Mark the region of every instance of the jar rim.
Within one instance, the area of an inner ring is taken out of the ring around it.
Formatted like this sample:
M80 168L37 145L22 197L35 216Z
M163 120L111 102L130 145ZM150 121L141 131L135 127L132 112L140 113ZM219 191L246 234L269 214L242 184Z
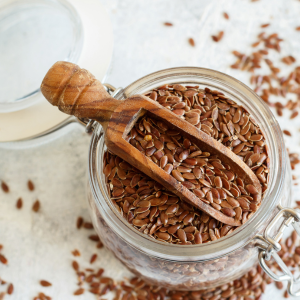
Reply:
M90 143L88 169L89 183L97 206L103 213L103 217L109 226L123 239L132 246L139 250L154 256L170 260L189 261L215 259L234 251L248 244L264 227L265 222L272 216L272 212L276 207L283 189L283 184L286 173L286 153L284 145L283 136L277 121L269 108L254 91L238 80L226 74L210 69L195 67L179 67L158 71L142 77L126 87L115 98L124 99L132 95L143 92L167 83L195 84L200 83L205 86L213 86L237 99L250 113L263 128L263 132L266 138L269 149L271 162L271 169L269 185L260 207L251 219L230 234L215 241L199 245L176 245L158 241L134 229L116 210L109 198L101 177L102 169L100 168L102 162L99 158L103 152L104 141L103 132L100 125L96 126Z

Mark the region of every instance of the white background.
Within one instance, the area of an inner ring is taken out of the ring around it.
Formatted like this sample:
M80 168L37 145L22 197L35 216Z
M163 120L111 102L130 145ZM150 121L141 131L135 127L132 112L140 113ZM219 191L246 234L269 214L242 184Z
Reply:
M118 277L129 276L129 272L105 249L97 250L95 243L86 238L93 232L82 229L78 231L75 226L76 220L79 215L89 219L85 197L85 175L87 164L87 154L90 138L79 125L72 125L57 134L34 142L0 147L0 178L8 183L12 192L5 194L0 190L0 244L4 245L2 252L9 260L7 267L0 263L0 278L14 283L15 293L7 298L15 300L32 299L40 290L56 299L95 299L94 295L87 293L79 297L71 296L77 288L76 284L77 280L71 267L72 256L70 252L76 248L83 254L78 260L83 267L89 267L89 259L92 254L98 252L98 258L94 267L105 267L108 275ZM183 66L199 66L215 69L231 75L249 85L249 74L228 68L236 60L230 51L235 50L250 54L252 50L250 46L261 29L260 24L272 23L265 31L269 33L278 32L283 39L281 53L272 55L275 62L281 57L292 54L300 62L300 31L295 31L295 27L300 26L300 0L261 0L255 3L248 0L190 0L186 1L180 0L102 0L110 15L113 24L115 45L111 67L107 75L106 81L117 87L124 86L149 73L165 68ZM293 137L285 137L287 145L292 152L300 152L300 122L299 118L289 121L289 112L278 119L282 129L291 130ZM269 286L263 299L282 299L283 292ZM214 43L211 38L211 34L216 34L223 29L225 33L222 42ZM31 206L38 197L41 203L41 209L38 214L32 213ZM37 185L35 192L29 192L25 184L29 178ZM38 283L42 278L52 282L53 287L43 288ZM17 198L22 196L24 205L20 211L15 208ZM196 47L191 47L186 40L191 37L195 39ZM294 199L299 195L299 188L293 187ZM173 22L174 27L164 27L163 22ZM231 18L226 21L222 14L225 10ZM288 73L289 69L281 63L276 64ZM4 290L6 286L0 286L0 291Z

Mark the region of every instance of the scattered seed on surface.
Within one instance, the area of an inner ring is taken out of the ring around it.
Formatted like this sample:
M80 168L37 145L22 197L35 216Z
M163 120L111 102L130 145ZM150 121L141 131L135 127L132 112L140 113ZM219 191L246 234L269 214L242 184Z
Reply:
M91 264L94 263L97 258L97 254L93 254L91 257L90 262Z
M290 56L286 56L281 59L282 62L288 65L292 65L296 60L293 56L289 55Z
M13 293L14 289L14 287L12 283L10 283L7 289L7 294L11 295Z
M1 183L1 187L4 193L8 193L9 191L9 187L3 180Z
M40 209L40 204L39 200L36 200L33 205L32 208L32 209L34 212L38 212Z
M172 26L174 25L170 22L165 22L164 25L167 26Z
M49 296L48 296L42 292L38 293L38 296L33 299L35 300L51 300L53 299Z
M32 181L30 180L28 180L27 184L29 191L34 191L35 187Z
M76 249L72 251L72 254L75 256L80 256L81 255L79 251L79 250Z
M294 111L291 115L290 119L293 119L297 117L299 113L297 112L299 111Z
M93 229L93 224L90 222L84 222L83 227L86 229Z
M188 40L189 44L193 47L195 47L195 42L193 38L189 38Z
M285 130L283 130L283 133L286 135L291 136L293 135L289 132L291 131Z
M99 249L103 248L104 245L103 244L100 240L97 244L97 248Z
M22 198L19 198L16 203L16 207L17 209L21 209L23 205L23 203Z
M285 291L284 294L284 298L289 298L289 295L287 291Z
M77 220L76 225L77 229L80 229L82 226L84 221L82 217L78 217Z
M43 287L48 287L53 285L49 282L45 280L41 280L40 283Z
M3 264L7 264L8 261L5 256L0 253L0 262Z
M98 242L101 240L99 238L98 235L90 235L88 238L93 241Z
M283 283L279 281L276 281L275 284L278 289L283 289Z
M73 269L77 272L79 269L79 265L77 261L73 261L72 264Z
M219 35L213 35L212 37L213 41L218 42L222 39L224 35L224 31L221 31L217 34Z
M77 289L74 293L74 295L78 296L76 295L82 295L83 294L85 290L82 288Z

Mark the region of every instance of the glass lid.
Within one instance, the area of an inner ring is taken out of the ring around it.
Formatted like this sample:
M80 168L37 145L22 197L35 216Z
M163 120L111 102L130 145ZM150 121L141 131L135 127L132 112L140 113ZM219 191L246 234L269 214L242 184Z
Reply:
M23 109L33 104L42 99L42 96L39 90L41 80L55 61L62 60L77 62L82 49L83 39L83 33L81 20L77 12L67 1L61 0L5 0L0 2L0 113L5 113Z

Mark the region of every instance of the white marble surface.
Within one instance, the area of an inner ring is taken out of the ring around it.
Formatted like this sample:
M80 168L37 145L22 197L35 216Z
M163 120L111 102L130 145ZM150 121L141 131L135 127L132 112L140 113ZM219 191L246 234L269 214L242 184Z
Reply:
M72 292L77 288L74 273L70 266L73 258L70 252L76 248L83 254L78 260L87 268L90 255L98 251L99 258L94 266L108 268L108 275L119 277L129 274L119 262L105 249L97 250L94 243L88 240L89 231L82 229L78 232L75 226L76 218L80 215L89 219L85 197L85 174L87 163L87 152L90 138L79 125L71 125L59 134L50 136L51 140L44 138L33 143L22 143L14 145L0 145L0 178L8 183L12 192L5 194L0 190L0 244L4 245L3 253L9 260L7 267L0 263L0 277L15 284L15 293L7 298L15 300L32 299L40 290L56 299L95 299L94 295L87 293L78 297L72 296ZM295 27L300 25L300 0L262 0L254 3L249 0L207 0L155 0L151 1L131 0L102 0L110 14L114 28L115 47L112 63L106 81L116 86L125 86L144 75L165 68L181 66L198 66L212 68L230 74L249 85L249 74L230 69L229 65L235 60L230 52L234 49L249 53L256 35L261 31L259 26L264 23L272 23L267 32L278 32L284 39L281 56L292 54L300 61L300 32L295 31ZM292 152L300 152L300 119L290 121L286 115L278 120L283 129L288 129L294 134L292 138L286 136L286 143ZM269 286L263 299L283 299L282 292ZM210 36L221 30L225 31L224 39L219 43L213 43ZM41 203L41 211L36 215L30 208L37 197ZM36 184L36 191L30 193L25 185L29 178ZM41 278L53 282L53 287L43 288L38 283ZM15 204L18 197L22 197L24 204L22 210L16 210ZM192 36L197 44L193 49L186 40ZM221 14L225 11L229 13L230 20L225 20ZM172 22L174 27L166 27L161 24L167 21ZM295 197L299 194L299 188L294 187ZM5 286L0 286L0 292L4 290ZM280 56L274 54L274 61ZM279 64L279 66L289 70L286 66Z

